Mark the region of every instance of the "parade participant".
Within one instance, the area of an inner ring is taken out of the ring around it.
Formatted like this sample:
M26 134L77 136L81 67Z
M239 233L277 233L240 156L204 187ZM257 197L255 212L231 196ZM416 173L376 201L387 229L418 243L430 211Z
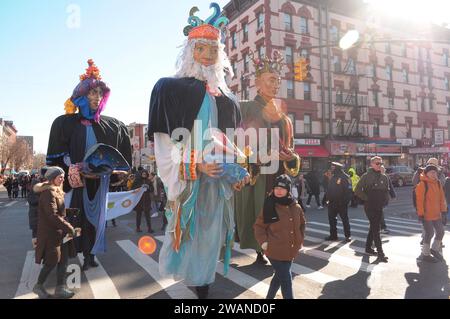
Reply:
M46 181L45 174L48 168L49 167L45 166L41 168L41 169L39 178L33 179L32 188L27 198L29 209L28 213L29 217L29 226L32 233L32 244L34 249L36 247L37 239L38 213L38 209L40 191L39 190L43 191L43 188L34 190L34 186L38 184Z
M371 166L367 172L362 176L355 189L355 193L364 203L364 210L369 221L370 227L367 237L365 250L368 255L378 255L377 262L387 262L387 258L383 251L380 235L380 226L383 209L387 204L389 195L389 182L387 176L381 173L381 167L383 163L381 157L377 156L371 158L370 162ZM374 242L377 249L377 253L371 248L372 242Z
M351 167L348 171L351 179L352 187L352 197L350 205L350 207L355 208L358 206L357 199L357 198L354 192L357 185L360 179L360 178L357 174L355 169Z
M320 182L317 176L317 172L313 170L312 170L305 175L305 179L307 183L307 187L308 197L306 204L307 209L308 208L312 207L310 205L313 195L314 196L316 201L317 207L320 211L324 207L320 205Z
M332 162L331 169L333 174L328 185L327 198L329 202L328 207L328 216L330 228L330 235L325 239L333 241L338 240L337 231L337 215L339 215L342 221L344 229L345 241L350 243L351 239L351 232L348 214L348 205L351 199L352 193L352 183L348 175L345 174L343 170L343 164L336 162Z
M258 93L254 100L241 102L242 128L246 130L251 129L258 130L256 142L259 148L251 150L259 154L268 154L267 150L262 150L263 146L261 142L260 130L264 128L268 131L273 128L279 129L281 137L281 150L272 150L270 144L266 146L272 153L279 152L278 170L273 174L264 174L261 169L262 161L258 157L258 163L249 163L252 179L251 186L247 186L240 193L236 194L235 208L237 229L241 249L255 249L257 253L257 263L267 264L260 246L254 238L253 225L263 206L265 196L271 189L276 177L287 172L291 176L297 176L299 171L300 159L293 149L293 128L291 120L283 111L279 104L275 99L279 91L281 82L281 71L283 67L283 59L276 50L272 59L265 57L261 59L253 59L256 77L255 83ZM269 136L264 138L269 141Z
M228 20L220 15L220 7L215 3L211 5L217 13L205 22L196 16L197 8L191 10L189 20L190 25L183 30L188 38L184 45L177 64L177 72L174 78L163 78L158 81L153 90L150 103L148 133L150 139L154 139L156 162L161 179L167 190L168 200L166 214L168 221L164 242L159 255L160 273L164 276L171 275L176 279L182 279L188 286L195 286L198 298L207 298L210 284L214 282L217 263L222 248L225 248L224 262L226 274L229 264L234 228L233 189L240 189L246 181L245 176L231 185L223 175L227 164L219 163L205 162L206 147L212 140L213 132L226 132L226 128L236 128L240 121L239 105L225 82L225 68L232 74L232 69L221 42L221 32L218 28L227 24Z
M65 277L68 259L75 256L75 248L72 241L63 244L63 238L67 235L74 237L82 231L78 228L75 228L64 219L66 215L64 201L64 193L62 189L62 185L64 180L64 170L58 167L49 167L44 175L49 183L40 184L36 184L34 188L36 192L40 192L38 214L37 241L35 256L35 262L40 265L43 261L44 266L39 275L37 283L33 288L33 292L37 294L41 299L47 299L49 295L44 286L46 280L53 269L57 266L57 284L54 297L64 299L73 297L74 293L66 288L65 281Z
M389 195L390 199L395 199L397 195L396 194L392 181L388 175L386 175L386 170L384 165L382 165L381 169L381 173L387 176L389 183ZM389 234L390 232L387 228L387 224L386 224L384 216L384 211L382 214L380 226L381 232L383 234ZM389 202L388 200L388 203L385 205L387 206Z
M433 165L427 165L420 177L420 181L415 189L416 195L416 205L419 221L422 222L424 231L424 241L422 247L422 252L421 256L422 260L429 262L443 261L442 246L442 241L445 231L444 226L447 222L447 206L444 191L438 178L438 174L439 170L437 166ZM430 250L431 240L435 234L433 243Z
M332 176L332 174L331 170L327 170L323 175L322 181L322 185L324 190L324 195L323 195L321 203L323 207L326 207L328 204L327 193L329 182Z
M53 122L50 134L47 155L47 164L61 166L67 173L71 167L71 174L66 173L67 177L75 176L80 173L79 165L90 148L98 143L102 143L114 147L121 153L128 163L131 163L131 146L127 128L123 123L114 118L101 115L105 108L110 94L110 89L101 79L99 70L91 59L85 72L80 78L80 82L74 90L72 95L65 103L66 114L59 117ZM83 253L84 257L83 270L98 266L94 258L95 252L104 252L106 247L99 247L93 250L96 239L95 219L97 221L102 206L99 202L107 200L103 198L107 192L109 185L103 185L105 180L96 176L84 175L83 179L79 178L74 179L81 181L72 187L67 178L63 185L66 193L66 203L68 207L80 209L82 221L83 234L77 244L78 251ZM93 202L94 211L85 208ZM96 195L102 193L104 196Z
M135 180L132 186L132 189L136 189L141 187L145 184L148 186L134 210L136 211L136 232L142 232L141 227L142 212L143 213L146 221L149 233L155 232L152 230L150 213L151 211L151 194L153 191L153 184L149 178L149 174L147 170L143 170L139 173L142 174L137 178Z
M273 299L280 287L284 299L293 299L291 267L294 259L304 243L306 221L305 220L304 213L300 206L293 198L291 194L291 182L289 176L285 175L280 175L276 180L273 190L264 202L263 208L258 217L254 225L254 229L255 237L269 259L274 270L274 274L267 295L266 299Z

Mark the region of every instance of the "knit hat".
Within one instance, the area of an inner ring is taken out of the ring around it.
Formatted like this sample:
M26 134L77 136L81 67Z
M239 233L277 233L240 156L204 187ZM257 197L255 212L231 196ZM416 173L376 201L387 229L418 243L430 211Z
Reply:
M282 175L281 175L276 178L274 188L276 187L280 187L286 189L290 194L291 188L291 184L292 184L291 180L288 175L284 174Z
M433 170L436 170L434 171L438 172L438 167L434 165L430 164L428 165L427 165L424 171L425 176L428 172L429 172Z
M430 158L429 160L428 158L427 165L433 165L437 167L438 165L439 167L439 162L437 158Z
M45 174L45 178L50 181L54 180L54 179L60 175L65 174L64 170L61 168L57 166L52 166L54 167L48 167L46 172Z
M46 173L48 169L48 166L43 166L40 171L40 175L43 179L44 178Z

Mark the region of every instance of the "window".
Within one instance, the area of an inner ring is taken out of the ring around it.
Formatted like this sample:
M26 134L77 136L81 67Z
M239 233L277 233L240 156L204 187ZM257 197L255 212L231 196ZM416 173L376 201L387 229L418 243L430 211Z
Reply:
M433 98L431 97L429 97L429 110L430 112L433 111L434 107Z
M444 52L443 55L443 62L444 66L447 66L448 68L449 64L449 54L446 52Z
M344 134L344 118L338 118L337 121L337 132L338 136L343 136Z
M431 54L430 49L426 49L426 58L429 62L431 59Z
M235 49L237 46L237 36L236 32L232 32L231 36L232 42L232 49Z
M343 94L342 89L341 87L337 87L336 90L336 104L341 105L343 104Z
M348 72L351 74L356 74L356 68L355 63L353 59L354 58L349 58L348 61Z
M308 19L303 17L300 17L300 33L306 33L310 32L308 30Z
M372 63L369 67L369 76L374 77L372 78L376 78L377 74L376 69L377 65L376 67L376 63Z
M407 57L407 51L406 44L402 43L401 46L401 54L403 57Z
M245 79L242 83L242 89L241 96L242 100L249 100L249 92L248 81L246 80Z
M294 99L295 97L294 86L294 82L291 80L287 80L287 98Z
M424 76L422 72L420 72L419 75L419 83L422 84L424 83Z
M311 100L311 89L310 84L311 83L307 82L302 83L304 84L304 100Z
M391 138L395 138L396 136L396 126L394 121L392 121L389 123L390 131L390 136Z
M406 121L406 136L407 138L411 138L412 136L412 125L411 121Z
M243 42L247 42L248 40L248 25L249 24L246 23L242 24L243 34Z
M290 46L286 46L285 55L286 64L290 65L293 64L293 48Z
M285 30L287 31L291 31L292 29L292 15L288 14L289 13L284 13L284 20Z
M447 112L450 116L450 100L447 100L446 104L447 110ZM449 133L450 135L450 130Z
M260 45L257 49L258 53L258 57L261 59L265 57L265 47L262 45Z
M311 115L309 114L305 114L304 117L304 134L312 134L312 130Z
M402 70L403 82L405 83L409 83L409 79L408 70L404 68Z
M432 75L428 76L428 88L430 88L431 90L433 82L432 80L432 76L430 76Z
M391 54L391 46L389 42L387 42L385 46L385 53L387 54Z
M249 71L249 56L246 52L243 56L244 64L244 73L250 72Z
M339 56L334 56L333 58L334 62L333 60L334 68L335 72L338 73L342 72L341 61Z
M300 56L306 59L309 59L309 50L307 49L301 49L300 54Z
M445 90L450 90L450 87L449 78L450 77L446 76L444 78L444 86Z
M426 101L424 97L421 97L420 100L420 110L423 112L427 111L426 110Z
M337 27L335 26L331 26L330 31L330 38L332 42L338 42L339 40L339 31Z
M374 105L375 107L379 107L379 102L378 93L379 95L378 91L374 90L373 93L373 99Z
M259 31L263 29L264 21L264 14L263 12L259 12L257 16L257 31Z
M379 119L375 119L374 121L373 130L373 137L379 137L380 135L380 121Z
M232 61L231 64L232 70L235 78L236 76L237 78L237 72L236 61Z
M392 108L390 109L394 108L395 98L393 93L389 92L388 95L388 104L389 108Z
M406 96L405 98L405 102L406 108L408 111L411 111L411 100L410 96Z
M386 65L386 75L388 80L391 81L393 80L392 75L392 66L390 65Z
M423 123L422 126L422 137L426 137L426 123Z

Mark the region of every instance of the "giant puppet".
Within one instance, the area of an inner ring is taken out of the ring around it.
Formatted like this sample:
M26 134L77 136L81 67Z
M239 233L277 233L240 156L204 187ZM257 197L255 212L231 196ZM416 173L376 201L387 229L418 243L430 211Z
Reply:
M105 220L106 199L111 175L109 171L92 174L81 167L89 162L91 166L97 163L99 168L105 168L105 163L118 162L112 159L111 154L120 153L113 156L123 162L122 169L126 170L131 162L131 146L128 131L125 125L117 119L101 115L105 108L110 94L110 89L101 79L99 70L93 61L89 59L86 73L80 76L80 82L73 91L72 95L65 103L65 114L55 119L52 125L49 140L47 155L47 164L64 168L67 178L64 183L64 190L66 194L65 203L67 207L79 209L81 213L81 237L77 241L78 251L83 253L84 257L83 270L98 266L94 259L95 254L106 250L104 234Z
M194 14L199 10L195 7L190 11L189 24L184 31L187 38L177 63L177 72L175 77L160 79L154 87L151 97L149 113L149 138L154 139L156 161L160 176L167 190L169 208L166 213L168 224L159 257L160 271L162 275L171 275L176 279L183 279L185 284L196 287L198 298L207 298L209 285L214 282L217 262L224 251L225 274L229 263L232 242L234 235L234 214L233 199L234 189L240 189L247 181L247 172L234 162L239 152L232 142L232 138L227 138L223 133L238 126L240 122L239 104L225 82L225 71L232 72L231 66L224 51L224 46L221 42L221 28L229 22L226 18L220 16L220 7L213 2L214 14L204 22ZM211 143L221 147L220 152L210 153L208 149ZM224 163L216 156L223 151L228 160Z
M286 114L281 101L276 99L281 83L281 73L283 66L283 59L278 51L274 51L272 58L264 57L260 59L252 56L256 77L257 94L253 101L241 101L242 126L243 130L258 130L256 145L250 145L256 156L256 161L249 163L249 169L251 176L251 185L245 187L241 192L237 194L235 203L237 231L241 249L255 249L257 253L257 263L267 263L263 256L262 249L254 238L253 226L259 213L261 212L266 194L271 191L276 177L286 173L292 177L298 175L300 167L300 158L294 151L293 126L291 120ZM278 168L275 173L268 174L264 172L264 166L273 165ZM266 162L260 158L260 154L272 154L271 158L278 163ZM279 141L271 141L272 137L271 129L275 129ZM265 134L264 139L260 134ZM268 143L262 143L263 139Z

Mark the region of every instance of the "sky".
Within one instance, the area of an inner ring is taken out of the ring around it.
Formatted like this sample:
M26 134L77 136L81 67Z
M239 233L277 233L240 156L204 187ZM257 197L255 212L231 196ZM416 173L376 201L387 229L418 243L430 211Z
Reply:
M112 91L108 104L103 114L117 118L127 124L132 122L147 123L148 107L152 88L159 78L173 75L175 71L175 62L184 40L183 29L186 25L191 7L196 6L201 10L196 14L205 20L213 12L209 8L210 0L168 0L164 1L144 0L71 0L0 0L0 118L13 121L20 135L34 135L34 147L36 152L46 153L50 128L53 121L57 116L64 114L64 103L71 95L74 88L79 82L79 76L85 72L88 58L92 58L100 69L103 79L110 87ZM229 0L215 0L222 8Z

